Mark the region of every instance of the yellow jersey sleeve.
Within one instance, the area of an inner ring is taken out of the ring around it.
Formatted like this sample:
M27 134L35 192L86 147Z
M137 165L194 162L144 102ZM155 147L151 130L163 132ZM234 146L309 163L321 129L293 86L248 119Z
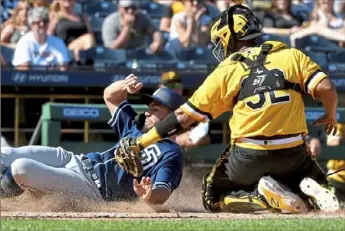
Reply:
M292 49L295 53L296 57L296 67L297 75L299 78L300 83L305 92L309 94L315 99L314 90L315 92L316 87L323 79L328 77L323 71L322 73L320 66L309 58L309 57L302 52L296 49Z
M234 94L230 94L232 90L227 86L231 85L228 82L229 77L227 73L229 66L218 66L206 79L202 85L197 89L189 100L185 104L181 106L181 110L198 121L203 122L214 119L223 113L223 112L232 110L233 106L233 98Z

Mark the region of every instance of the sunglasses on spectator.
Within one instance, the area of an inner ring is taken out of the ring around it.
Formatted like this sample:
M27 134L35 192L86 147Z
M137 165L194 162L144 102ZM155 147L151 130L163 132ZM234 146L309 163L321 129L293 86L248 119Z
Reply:
M135 6L127 6L129 7L125 7L123 8L127 11L130 9L132 9L132 11L136 11L137 9L137 7Z
M32 24L40 24L42 21L45 25L46 24L50 21L48 20L40 19L42 20L34 21L33 20Z

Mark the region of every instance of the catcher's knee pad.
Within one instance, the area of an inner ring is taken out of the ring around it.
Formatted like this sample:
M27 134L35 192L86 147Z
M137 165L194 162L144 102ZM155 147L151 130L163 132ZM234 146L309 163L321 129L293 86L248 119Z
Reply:
M203 204L204 208L208 211L213 212L219 212L220 210L220 197L218 196L216 196L216 194L212 188L209 177L210 174L206 174L203 178L202 189L201 197Z
M15 181L12 174L11 168L8 168L6 172L5 171L1 178L1 192L2 196L8 197L12 197L21 195L24 191L24 190L19 187L19 186Z

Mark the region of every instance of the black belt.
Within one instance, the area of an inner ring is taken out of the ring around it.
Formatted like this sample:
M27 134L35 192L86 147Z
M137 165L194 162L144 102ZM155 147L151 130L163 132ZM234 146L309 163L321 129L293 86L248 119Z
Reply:
M82 159L81 162L82 166L87 172L90 176L91 178L100 190L101 186L101 184L100 180L97 175L94 169L93 165L90 160L85 158L86 159Z

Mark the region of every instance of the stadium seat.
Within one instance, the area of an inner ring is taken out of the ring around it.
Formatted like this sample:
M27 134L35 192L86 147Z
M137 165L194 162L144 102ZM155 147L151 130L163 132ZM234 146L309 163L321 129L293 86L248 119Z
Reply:
M102 34L102 28L104 20L104 18L94 16L90 16L88 20L89 20L90 25L94 33L95 38L96 42L96 44L101 45L103 45Z
M278 41L282 42L286 44L290 47L291 46L290 37L288 36L284 36L272 34L265 34L261 36L256 40L260 43L264 43L263 42L271 40L272 41Z
M115 50L110 49L102 46L97 46L91 48L87 50L83 50L79 52L80 60L80 64L83 65L88 65L86 66L92 65L97 68L103 68L115 66L120 66L125 63L127 59L126 55L126 51L121 49Z
M216 60L211 50L206 47L199 47L195 48L186 48L179 52L178 57L179 61L177 67L179 69L186 69L202 71L206 70L210 70L218 65L219 62Z
M11 66L12 59L13 61L14 51L16 51L12 48L4 46L1 46L1 54L9 66L10 64Z
M330 60L328 61L335 63L341 63L345 64L345 49L340 49L340 50L330 53L329 56Z
M164 14L165 10L168 7L164 5L154 2L145 2L140 4L140 9L147 14L152 18L162 18Z
M340 48L336 43L329 40L323 37L315 35L310 35L312 36L306 36L302 38L298 39L296 39L296 48L301 49L309 49L314 51L325 52L329 52L338 50Z
M69 65L71 65L75 64L74 56L74 52L72 50L68 50L68 55L70 60Z
M345 72L345 49L340 49L340 50L333 52L332 52L329 54L329 58L328 71L333 72Z
M103 18L107 17L108 15L117 11L117 5L116 5L113 3L105 1L91 1L93 2L89 2L84 6L85 10L85 13L90 16L102 17Z
M324 52L319 51L315 51L307 49L308 50L304 49L306 50L302 50L305 54L309 56L311 59L322 67L323 67L327 66L328 62L326 53Z
M127 66L128 68L137 69L152 69L169 68L175 65L176 61L173 56L169 53L165 51L160 52L156 54L151 54L149 48L139 48L137 49L132 49L127 51L127 60L128 58Z
M215 58L211 50L206 47L199 47L195 48L188 48L184 49L180 52L178 56L181 61L186 61L195 63L214 64L218 64L218 62Z

